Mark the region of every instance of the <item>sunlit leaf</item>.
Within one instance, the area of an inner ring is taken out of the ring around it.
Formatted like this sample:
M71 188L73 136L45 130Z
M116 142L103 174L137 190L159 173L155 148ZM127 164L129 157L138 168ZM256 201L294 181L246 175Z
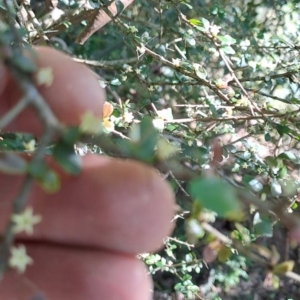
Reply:
M188 191L193 198L197 201L205 208L216 212L219 216L224 217L234 217L234 215L238 216L242 214L241 206L239 201L233 188L222 180L214 178L196 178L191 180L188 186Z
M274 267L272 271L273 273L278 275L282 275L293 270L295 263L294 261L290 260L289 261L285 261L275 266Z
M217 36L217 37L221 42L222 45L231 45L236 43L236 39L233 38L229 35L227 34L223 36Z

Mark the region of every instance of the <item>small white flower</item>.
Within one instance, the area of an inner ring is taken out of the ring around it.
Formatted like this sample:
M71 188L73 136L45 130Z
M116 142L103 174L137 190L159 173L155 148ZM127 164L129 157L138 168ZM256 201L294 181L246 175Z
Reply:
M144 45L142 44L141 43L141 47L137 46L137 50L140 55L143 55L145 53L145 49L146 50Z
M209 29L211 34L212 34L212 36L216 37L217 35L220 31L221 27L216 25L210 25Z
M181 59L178 58L174 59L172 57L172 62L175 67L180 67Z
M268 124L267 123L264 127L264 129L267 133L268 132L273 128Z
M27 265L32 264L33 262L33 260L27 255L25 246L23 245L18 246L20 247L12 247L11 252L11 256L8 263L10 267L15 269L20 273L24 273L26 269Z
M132 122L134 119L133 113L131 112L125 112L123 118L124 122L127 123L132 123Z
M48 67L44 67L46 68L40 68L36 74L36 80L38 85L44 85L48 87L52 85L54 77L53 74L52 68Z
M125 70L125 73L132 72L133 72L132 66L128 65L126 65L124 66Z
M151 85L152 86L148 87L148 90L151 92L155 90L155 87Z
M14 231L15 233L26 232L30 236L33 232L33 226L39 223L42 219L42 217L38 215L33 215L33 210L31 207L27 207L22 213L12 215L11 219L14 223Z
M256 131L256 130L255 126L250 126L248 129L249 132L251 133L255 133Z
M121 79L122 81L126 81L127 80L127 76L126 75L122 75Z
M136 74L138 74L138 76L141 72L141 70L139 69L135 69Z
M248 167L248 165L245 161L242 165L243 168L247 169Z

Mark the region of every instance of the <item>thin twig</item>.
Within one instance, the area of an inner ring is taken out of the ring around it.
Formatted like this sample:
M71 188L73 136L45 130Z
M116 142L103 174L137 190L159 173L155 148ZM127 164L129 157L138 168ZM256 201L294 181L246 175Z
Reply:
M4 116L0 118L0 130L1 130L5 127L19 115L29 104L28 98L24 97L22 99L17 102L15 106L8 111Z

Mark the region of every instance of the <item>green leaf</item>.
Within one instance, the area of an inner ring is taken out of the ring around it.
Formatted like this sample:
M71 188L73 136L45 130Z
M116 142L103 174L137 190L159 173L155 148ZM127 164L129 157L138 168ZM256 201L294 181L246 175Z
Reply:
M269 133L268 132L264 134L266 135L264 136L265 138L266 143L267 142L271 141L271 137Z
M254 229L255 234L258 236L272 237L273 235L273 227L271 222L268 217L264 216L261 216L260 213L256 212L253 219Z
M195 64L195 63L193 64L194 70L197 76L201 79L205 79L207 77L207 73L205 69L199 64Z
M251 188L254 192L261 192L263 190L263 186L261 182L254 176L246 174L245 174L242 179L242 181L246 186Z
M79 127L71 127L67 128L62 137L62 140L68 144L72 144L76 143L79 139L81 135L81 131L80 131Z
M189 9L193 9L193 7L189 4L183 1L181 1L180 4L182 4L189 8Z
M300 164L300 159L296 154L291 151L287 151L282 153L277 157L293 162L295 164Z
M230 218L236 216L240 217L242 214L241 206L239 201L233 188L222 180L214 178L195 178L189 182L188 189L189 194L205 208L214 211L221 217Z
M60 188L60 181L58 175L53 171L49 169L45 162L40 162L36 163L31 163L28 168L28 173L34 177L39 185L43 188L46 192L53 193L57 192Z
M147 163L151 163L154 159L154 150L157 144L158 138L158 132L154 127L152 122L152 118L148 117L144 117L140 124L136 124L131 128L130 135L131 140L124 140L124 139L119 142L119 146L121 147L122 152L130 157L143 161Z
M14 55L13 60L12 58L12 63L18 68L22 71L28 73L32 73L37 71L38 69L36 65L33 61L33 60L28 58L28 57L21 55Z
M124 9L124 5L122 1L120 0L115 0L115 2L117 9L117 15L115 16L118 16Z
M217 37L221 42L222 45L226 46L226 45L228 46L236 43L236 39L232 38L231 36L227 34L228 35L221 36L217 36Z
M284 125L282 125L278 124L276 127L277 130L281 137L282 136L285 134L291 133L290 132L290 128L288 126Z
M226 46L221 48L224 53L227 54L231 54L232 55L236 53L234 49L230 46Z
M283 178L287 175L288 171L286 166L282 166L284 167L281 167L278 173L278 178Z
M199 20L195 19L190 19L189 22L190 24L198 26L201 26L202 24Z
M121 81L117 78L116 78L110 81L111 86L112 85L118 86L121 85Z
M201 18L201 21L203 25L206 30L209 30L210 24L210 23L207 19L203 18Z
M53 150L53 156L56 162L67 172L73 175L77 175L80 173L81 161L80 156L75 154L74 148L72 144L67 144L63 142L58 142L60 143L56 144Z
M267 156L264 161L268 166L272 168L273 167L277 167L278 163L276 158L272 156Z

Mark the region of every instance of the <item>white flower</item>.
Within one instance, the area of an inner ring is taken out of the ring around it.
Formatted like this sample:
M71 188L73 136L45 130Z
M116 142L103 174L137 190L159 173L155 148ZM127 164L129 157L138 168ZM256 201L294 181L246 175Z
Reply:
M268 124L266 124L264 127L264 131L268 132L273 128Z
M172 57L172 62L175 67L180 67L181 59L178 58L174 59Z
M148 86L148 90L151 92L155 90L155 87L154 86L150 86L149 88Z
M242 165L243 168L247 169L248 167L248 165L245 161Z
M33 262L33 260L27 255L25 246L23 245L18 246L20 247L12 247L11 252L11 256L8 263L10 267L15 269L20 273L24 273L26 269L27 265L32 264Z
M124 65L125 71L125 73L132 72L133 72L132 66L128 65Z
M48 87L52 85L54 77L53 74L52 68L48 67L44 67L46 68L40 68L36 74L36 80L38 85L44 85Z
M38 215L33 215L33 210L31 207L27 207L21 214L16 214L12 215L11 219L14 223L14 231L15 233L26 232L30 236L33 232L33 226L39 223L42 219L42 217Z
M144 45L142 44L141 43L141 47L137 46L137 50L141 56L142 55L145 53L145 49L146 50Z
M125 112L123 118L125 123L131 123L134 119L133 113L129 112Z
M220 31L221 27L216 25L210 25L209 29L211 34L212 34L212 36L216 37L217 35Z

